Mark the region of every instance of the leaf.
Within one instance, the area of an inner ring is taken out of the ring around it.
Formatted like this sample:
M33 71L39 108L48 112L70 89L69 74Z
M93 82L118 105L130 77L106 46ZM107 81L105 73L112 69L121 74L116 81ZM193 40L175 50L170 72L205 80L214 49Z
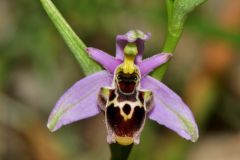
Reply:
M171 34L179 36L181 34L185 20L186 20L188 14L192 11L198 6L208 0L167 0L167 5L169 22L168 27Z
M186 19L188 14L192 11L198 6L208 0L166 0L167 13L168 19L168 29L167 36L165 40L162 52L170 53L174 53L177 45L182 33L184 25ZM168 63L167 63L157 68L151 75L155 78L159 80L161 80L163 77L167 69Z
M101 70L101 67L89 57L86 51L86 46L82 41L76 34L69 25L66 21L62 16L58 10L54 5L51 0L40 0L42 4L43 7L54 24L57 29L60 33L66 43L72 52L82 68L84 73L87 75L94 73Z

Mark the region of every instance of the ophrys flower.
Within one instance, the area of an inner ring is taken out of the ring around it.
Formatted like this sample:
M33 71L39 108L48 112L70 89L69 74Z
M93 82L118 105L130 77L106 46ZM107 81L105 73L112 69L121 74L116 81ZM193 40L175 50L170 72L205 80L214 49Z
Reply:
M52 131L58 130L61 126L86 118L93 116L104 111L107 131L107 142L112 143L117 142L123 145L128 145L132 143L138 144L140 135L144 125L146 117L159 123L171 129L186 139L194 141L198 140L198 129L193 116L187 105L183 102L181 98L161 82L147 75L155 68L168 61L172 54L168 53L163 53L157 54L149 58L142 60L144 48L144 41L150 38L150 34L145 34L141 31L137 30L132 30L123 35L118 35L116 39L116 56L115 58L100 50L93 48L88 48L87 50L91 58L100 63L106 70L88 76L75 83L72 87L65 92L63 96L59 99L50 115L47 127Z

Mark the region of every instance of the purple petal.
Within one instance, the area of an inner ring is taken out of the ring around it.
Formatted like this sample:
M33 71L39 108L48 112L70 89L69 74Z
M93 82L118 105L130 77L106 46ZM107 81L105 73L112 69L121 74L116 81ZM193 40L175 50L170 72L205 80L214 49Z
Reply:
M142 57L144 49L144 41L148 40L149 39L151 35L150 33L144 34L142 31L138 30L132 30L123 35L118 35L116 38L116 59L123 60L124 56L124 48L126 44L132 42L136 42L137 47L139 52L136 58L136 62L140 62L142 59Z
M194 142L198 139L198 129L193 116L192 113L188 107L177 94L176 94L165 85L159 81L149 76L146 76L142 81L142 87L143 89L147 89L152 91L154 95L154 105L153 110L149 113L149 118L171 129L183 137Z
M105 52L95 48L90 47L88 48L87 49L88 54L89 52L90 57L102 65L105 69L111 73L114 73L115 68L121 63L123 63L119 60L117 60L112 56L110 55Z
M141 72L141 75L142 77L146 75L152 71L157 67L163 64L164 63L166 63L172 56L172 54L170 53L160 53L162 54L158 54L151 57L143 60L142 62L138 63L138 66Z
M64 125L86 118L93 116L99 113L100 111L97 105L97 96L100 89L100 87L106 86L110 86L112 82L113 76L107 72L106 71L103 71L96 73L89 76L76 82L71 88L66 91L56 104L49 117L47 126L51 131L55 131Z

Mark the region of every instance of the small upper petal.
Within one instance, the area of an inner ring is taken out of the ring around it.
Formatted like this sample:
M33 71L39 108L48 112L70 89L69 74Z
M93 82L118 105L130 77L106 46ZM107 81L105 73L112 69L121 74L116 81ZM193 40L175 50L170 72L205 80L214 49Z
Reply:
M141 76L143 77L148 74L156 68L165 63L172 57L172 54L170 53L159 53L161 54L157 54L149 58L145 59L141 62L140 62L137 64L141 72Z
M113 76L107 72L105 71L101 71L99 72L91 75L86 77L87 78L82 79L77 82L62 95L56 104L49 117L47 126L51 131L55 131L64 125L86 118L93 116L99 113L100 111L97 105L97 96L101 86L110 86L112 82Z
M149 113L149 118L158 122L158 123L163 125L171 129L183 137L194 142L198 139L198 128L196 124L192 113L188 107L176 93L175 93L165 85L159 81L149 76L147 76L142 79L142 84L141 84L143 89L147 89L152 91L154 95L154 105L153 110Z
M144 49L144 41L148 40L149 39L151 35L150 33L144 34L142 31L138 30L130 30L130 31L123 35L118 35L116 38L116 59L123 60L124 56L124 48L128 42L129 43L135 42L137 46L138 50L138 54L136 58L136 62L140 62L142 59L142 57Z
M111 73L114 73L114 71L118 65L122 63L121 61L114 58L114 57L103 51L95 48L90 47L86 49L88 50L87 51L90 57L102 65L105 69Z

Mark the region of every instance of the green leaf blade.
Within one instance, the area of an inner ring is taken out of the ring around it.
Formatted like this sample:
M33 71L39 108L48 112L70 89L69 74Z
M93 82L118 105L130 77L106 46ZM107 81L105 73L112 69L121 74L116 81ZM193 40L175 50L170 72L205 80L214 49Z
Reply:
M186 21L188 14L194 10L197 7L203 3L207 1L208 0L165 0L166 4L168 21L167 32L167 37L166 37L162 52L173 53L174 53L177 46L179 40L183 31L185 21ZM168 65L168 63L167 63L157 68L151 75L155 78L159 80L161 80L163 77L167 69Z
M52 21L59 32L70 49L79 63L85 75L88 75L96 72L101 70L101 67L89 57L86 51L86 46L82 41L76 34L69 25L63 17L58 10L54 5L51 0L40 0L42 4L43 7Z

